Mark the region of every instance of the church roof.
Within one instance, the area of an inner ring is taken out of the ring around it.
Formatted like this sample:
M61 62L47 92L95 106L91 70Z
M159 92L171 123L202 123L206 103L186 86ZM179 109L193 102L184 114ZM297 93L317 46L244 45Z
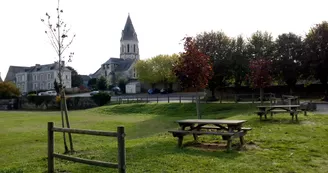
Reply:
M128 70L135 60L133 59L128 59L114 58L112 57L103 64L116 64L118 65L116 69L114 70L117 71L119 72Z
M121 41L124 40L131 40L138 41L137 35L135 31L134 27L132 23L132 21L130 17L130 15L128 15L124 29L123 31L122 29L122 34Z

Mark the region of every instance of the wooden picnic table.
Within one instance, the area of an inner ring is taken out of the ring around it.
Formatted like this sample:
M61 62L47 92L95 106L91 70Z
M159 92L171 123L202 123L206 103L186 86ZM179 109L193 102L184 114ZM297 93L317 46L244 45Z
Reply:
M244 144L244 136L246 135L247 131L251 130L251 128L243 128L242 125L246 122L248 121L244 120L229 120L209 119L188 119L184 120L179 120L175 122L179 124L180 128L179 130L174 130L168 131L173 134L174 137L178 137L178 147L182 147L183 138L185 135L192 134L194 138L195 141L198 141L198 135L218 135L222 136L223 140L227 140L227 149L231 151L232 139L235 138L239 137L241 146L245 145ZM215 131L208 131L210 130L217 130Z
M273 113L289 112L292 117L292 120L294 120L294 115L296 119L297 122L298 120L298 112L300 112L301 111L297 109L301 106L299 105L269 105L265 106L258 106L256 107L260 110L257 112L256 113L260 116L260 120L262 120L262 116L264 115L266 120L267 118L267 113L271 113L271 119L273 115Z

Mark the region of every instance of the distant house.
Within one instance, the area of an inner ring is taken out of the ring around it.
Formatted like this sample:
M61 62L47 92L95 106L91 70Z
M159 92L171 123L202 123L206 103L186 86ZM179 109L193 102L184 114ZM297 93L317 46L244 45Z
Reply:
M5 81L10 81L16 84L16 85L20 90L22 93L27 92L39 90L53 90L54 88L54 83L55 79L59 82L58 74L59 72L59 63L55 62L56 63L43 65L37 64L34 66L30 67L14 66L10 66L8 72L6 76ZM63 69L63 85L67 88L71 88L71 71L65 67ZM62 62L62 65L65 66L64 62Z

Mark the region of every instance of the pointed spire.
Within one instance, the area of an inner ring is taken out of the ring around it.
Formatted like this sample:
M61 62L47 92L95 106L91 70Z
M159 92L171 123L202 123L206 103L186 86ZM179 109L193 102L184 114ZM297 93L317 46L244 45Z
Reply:
M136 32L135 31L134 27L132 23L132 21L130 17L130 13L128 13L128 15L124 29L122 32L121 42L123 40L133 40L138 41Z

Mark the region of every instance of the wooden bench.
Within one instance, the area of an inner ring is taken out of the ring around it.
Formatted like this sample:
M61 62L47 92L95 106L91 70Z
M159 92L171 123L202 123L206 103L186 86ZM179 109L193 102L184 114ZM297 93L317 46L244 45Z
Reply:
M182 146L183 141L183 137L190 134L194 135L194 138L196 141L197 139L195 136L200 135L205 135L203 134L210 135L215 135L222 136L223 141L224 140L227 140L227 149L228 151L231 150L232 140L234 138L240 137L241 146L242 145L244 144L244 140L243 137L246 133L246 131L236 132L221 132L201 131L197 131L175 130L170 130L169 133L172 133L173 137L178 137L178 147L181 148ZM220 129L222 128L218 127L216 128L221 128Z
M211 129L218 130L222 130L222 128L221 127L213 126L202 126L201 129ZM248 131L252 130L252 128L248 128L242 127L241 130L244 131Z
M272 114L283 113L294 113L292 114L291 115L293 119L295 115L296 120L298 120L298 113L302 112L304 111L304 115L306 115L306 111L303 110L290 111L284 110L271 110L269 111L256 111L255 113L260 116L260 120L262 120L262 116L264 115L266 120L267 118L267 114L270 113L271 113L271 117L274 115Z

